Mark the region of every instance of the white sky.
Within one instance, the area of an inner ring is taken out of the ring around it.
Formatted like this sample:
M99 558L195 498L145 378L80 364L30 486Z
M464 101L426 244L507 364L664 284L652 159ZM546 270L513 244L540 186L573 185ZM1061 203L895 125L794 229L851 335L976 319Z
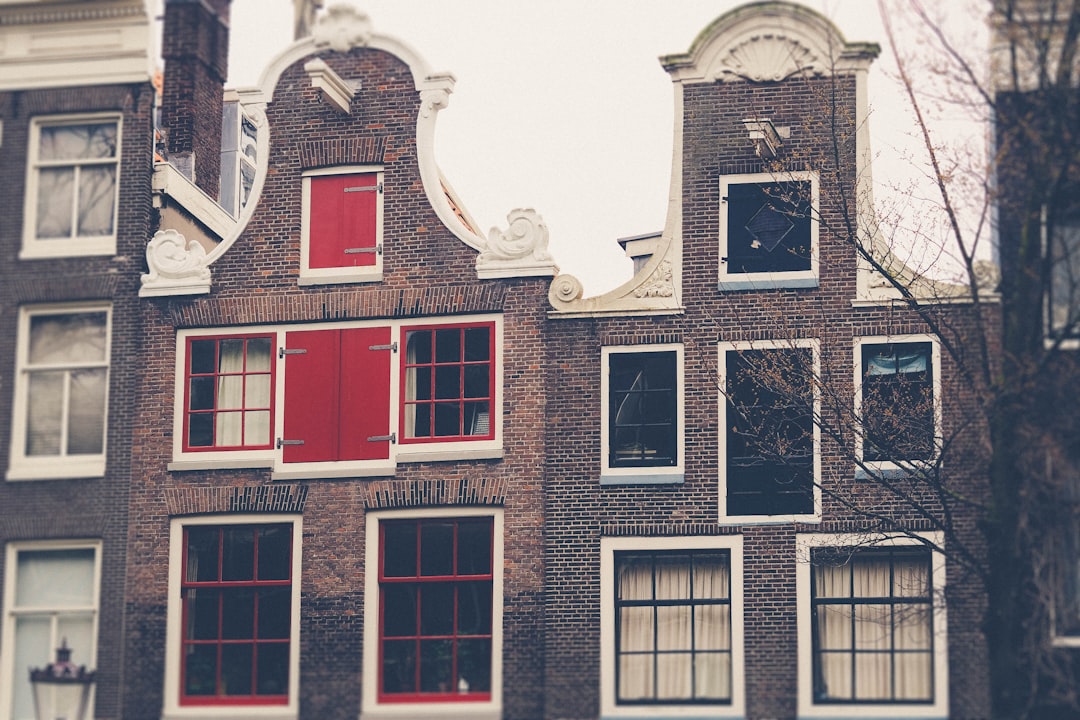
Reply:
M613 288L631 277L631 266L615 239L663 229L671 171L673 100L671 82L656 58L688 50L695 37L715 18L743 3L726 0L350 0L369 16L376 33L394 36L416 50L434 72L451 72L458 80L448 106L439 115L434 146L438 163L485 235L492 226L505 228L507 212L518 207L535 207L550 228L550 250L563 272L579 277L589 297ZM885 74L892 62L874 0L809 0L804 3L831 18L849 42L878 41L884 49L871 74L872 146L882 161L875 164L875 180L882 182L882 167L895 167L914 124L903 110L896 84ZM229 86L254 85L268 61L292 41L292 3L288 0L233 0Z

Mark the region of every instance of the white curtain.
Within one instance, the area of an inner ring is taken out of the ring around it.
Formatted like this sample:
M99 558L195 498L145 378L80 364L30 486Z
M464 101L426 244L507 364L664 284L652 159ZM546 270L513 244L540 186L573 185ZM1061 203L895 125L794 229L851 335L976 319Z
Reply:
M262 338L247 339L237 338L221 340L219 346L218 371L219 375L215 410L216 434L216 445L225 447L246 445L253 446L269 444L270 426L270 410L244 410L248 408L269 408L271 388L270 365L270 341Z
M403 407L405 435L410 438L429 435L425 428L423 431L416 427L417 404L413 403L406 403ZM406 343L406 365L414 365L417 357L417 343L430 337L428 332L408 332ZM417 373L419 369L415 367L407 367L404 380L406 400L415 400L417 393Z
M927 568L924 558L859 557L842 565L819 565L814 568L816 598L882 599L880 603L817 604L817 620L819 677L823 687L818 689L831 699L876 700L927 700L932 698L930 624L931 608L926 602L906 603L903 598L926 599L929 593Z
M622 607L620 614L619 698L623 700L646 699L652 700L727 699L731 693L730 644L730 605L687 604ZM684 600L727 599L729 586L728 565L721 561L695 561L693 576L688 557L655 557L655 589L652 557L627 558L619 566L618 594L619 600Z

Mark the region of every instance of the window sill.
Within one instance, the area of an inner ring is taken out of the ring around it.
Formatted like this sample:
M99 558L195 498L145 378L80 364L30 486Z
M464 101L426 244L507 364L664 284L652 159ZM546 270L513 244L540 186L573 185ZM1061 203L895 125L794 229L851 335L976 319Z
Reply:
M38 463L25 461L13 463L6 475L6 481L22 481L101 478L105 476L105 457L87 460L70 461L58 460Z
M423 705L410 704L401 706L385 705L375 708L362 710L359 720L429 720L434 717L456 720L500 720L502 714L500 709L487 706L479 708L463 702L460 706L456 704L442 703Z
M335 463L300 463L278 466L271 472L271 480L278 481L308 479L326 479L372 477L391 477L395 474L396 466L379 460L379 464L362 465Z
M658 472L650 473L646 472L621 474L615 474L602 472L600 478L600 486L638 485L668 485L681 484L686 480L683 472Z
M423 450L399 451L396 455L397 463L436 462L444 462L491 459L503 459L503 451L501 447L495 448L476 448L437 450Z
M382 270L359 273L349 269L348 273L336 271L323 275L316 275L303 273L298 277L297 284L301 287L340 284L365 283L375 283L384 281Z
M871 463L864 463L867 467L855 467L854 480L894 480L901 479L921 473L931 466L930 462L922 461L908 463L903 465L891 462Z
M1080 636L1054 635L1051 642L1053 647L1061 649L1073 649L1080 650Z
M161 716L161 720L189 720L197 718L208 720L298 720L299 714L296 709L286 707L261 705L263 706L205 706L178 708L164 711Z
M36 241L29 245L25 245L19 250L18 260L29 260L56 259L74 257L111 256L116 254L116 238L109 238L105 240L74 240L52 241Z
M790 277L785 277L781 275L766 274L762 275L748 275L743 278L733 279L737 276L723 276L718 282L718 290L722 292L756 290L787 289L811 289L819 287L819 279L815 276L804 276L794 275Z
M771 525L799 523L806 524L818 524L822 522L821 514L789 514L787 515L763 515L719 516L718 523L722 525Z
M170 462L167 466L167 471L174 472L209 470L248 469L265 469L273 467L273 460L264 458L247 458L213 459L197 460L186 459Z

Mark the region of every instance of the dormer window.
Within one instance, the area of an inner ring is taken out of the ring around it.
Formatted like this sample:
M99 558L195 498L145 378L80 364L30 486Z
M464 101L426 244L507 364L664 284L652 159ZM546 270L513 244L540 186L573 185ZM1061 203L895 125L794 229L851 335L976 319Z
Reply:
M383 173L380 167L358 167L352 166L309 172L303 176L303 215L302 219L300 285L375 282L382 280L383 224Z

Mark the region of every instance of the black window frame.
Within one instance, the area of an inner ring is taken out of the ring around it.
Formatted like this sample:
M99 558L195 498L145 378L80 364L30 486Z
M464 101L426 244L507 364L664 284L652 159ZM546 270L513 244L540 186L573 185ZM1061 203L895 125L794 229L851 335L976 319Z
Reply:
M813 270L813 182L809 179L793 179L750 182L728 182L723 200L726 217L726 250L720 261L726 265L725 274L730 277L774 273L805 273Z
M928 340L865 342L860 347L861 392L860 411L862 442L862 460L866 462L929 462L935 457L938 432L935 390L934 343ZM895 372L888 374L871 374L870 367L874 357L891 359ZM917 353L925 356L924 370L905 372L901 369L906 358L913 358ZM876 439L885 436L890 440Z
M655 468L676 467L679 463L679 353L676 349L638 350L609 352L605 370L608 374L607 463L609 468ZM636 455L630 450L620 450L624 447L638 447ZM633 442L624 442L632 437Z

